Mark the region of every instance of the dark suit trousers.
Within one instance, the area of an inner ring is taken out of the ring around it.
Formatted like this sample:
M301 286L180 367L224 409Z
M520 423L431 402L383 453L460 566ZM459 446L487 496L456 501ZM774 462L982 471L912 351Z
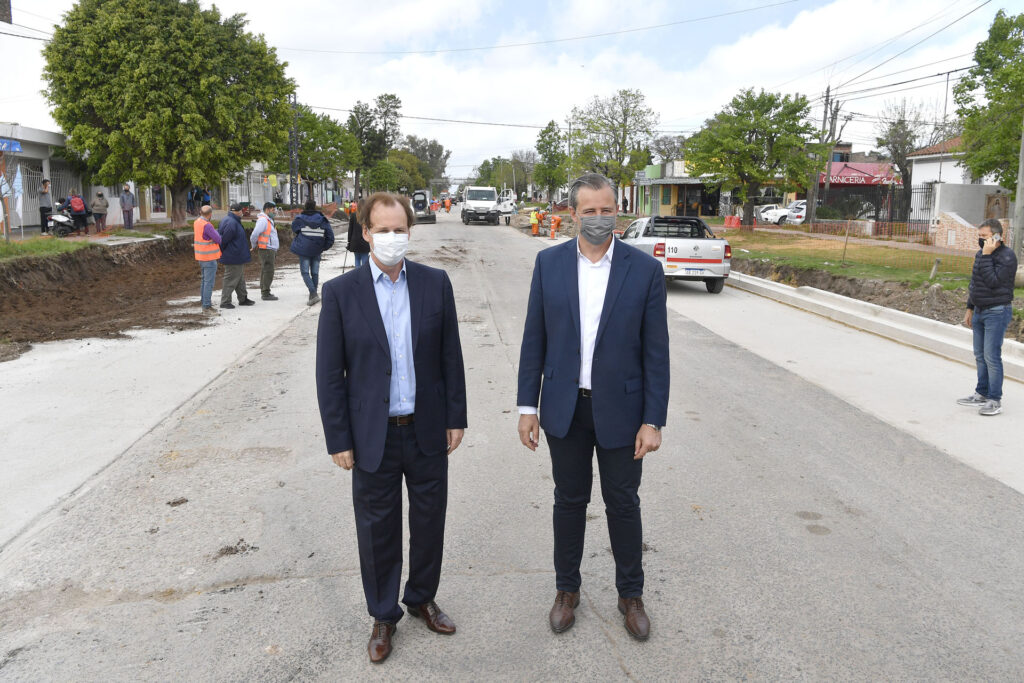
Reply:
M644 577L642 563L642 526L638 491L642 472L642 460L634 460L634 446L611 449L602 448L596 440L591 399L579 397L568 434L563 439L547 435L552 461L552 472L555 485L553 517L554 537L554 560L557 590L577 592L581 584L580 566L583 554L586 523L586 511L591 495L593 476L593 456L596 451L611 546L616 566L616 587L620 597L637 597L643 594Z
M422 453L416 439L414 425L402 426L389 425L382 462L377 472L369 473L357 468L353 469L353 497L362 580L369 614L379 621L396 623L405 615L398 602L403 556L402 531L402 480L404 475L409 498L410 566L402 602L416 607L435 598L439 583L442 561L447 499L447 455L429 456Z

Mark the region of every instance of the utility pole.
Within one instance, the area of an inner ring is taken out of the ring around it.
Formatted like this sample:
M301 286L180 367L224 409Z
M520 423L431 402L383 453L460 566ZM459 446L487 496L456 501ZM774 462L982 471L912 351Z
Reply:
M814 223L816 219L816 213L818 189L819 175L820 172L816 166L812 170L808 185L807 192L806 222L809 226ZM830 106L830 84L826 90L824 98L824 109L819 140L820 143L824 144L826 139L826 129ZM827 152L831 156L831 149Z
M1015 207L1012 228L1012 239L1014 251L1017 255L1018 263L1024 263L1024 119L1022 119L1022 133L1019 158L1015 200Z
M293 93L288 97L293 110L293 125L289 134L289 178L290 202L293 207L299 204L298 183L298 165L299 167L298 154L299 141L298 132L298 116L297 95Z

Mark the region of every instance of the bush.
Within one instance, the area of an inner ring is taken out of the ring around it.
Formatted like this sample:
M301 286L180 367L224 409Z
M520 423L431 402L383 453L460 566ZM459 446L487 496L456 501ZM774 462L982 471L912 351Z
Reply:
M820 206L816 212L816 218L824 220L835 220L842 219L843 217L840 211L830 206Z

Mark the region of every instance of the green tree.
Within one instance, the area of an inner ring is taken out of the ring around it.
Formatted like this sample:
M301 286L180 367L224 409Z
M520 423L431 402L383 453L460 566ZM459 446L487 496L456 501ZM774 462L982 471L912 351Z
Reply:
M962 125L964 162L976 178L994 173L999 184L1016 192L1018 161L1024 115L1024 13L1009 17L1003 10L999 10L990 28L988 37L977 45L974 54L975 64L953 89L958 116Z
M571 149L574 172L588 170L600 171L619 187L630 183L635 171L643 168L650 153L638 155L637 151L646 149L647 142L652 136L660 118L647 104L643 94L640 90L622 89L609 98L595 97L585 108L574 108L570 116L572 127Z
M112 185L131 178L142 185L167 185L172 196L172 227L185 226L186 192L192 184L217 185L226 177L241 172L253 161L272 161L287 138L292 116L287 100L295 84L285 76L285 67L262 37L246 32L244 14L223 18L215 7L204 11L196 0L82 0L69 11L44 50L44 78L53 116L67 136L68 149L81 159L96 182Z
M568 179L567 164L567 157L564 151L564 140L556 122L552 120L547 125L539 134L537 139L536 148L539 159L536 163L534 169L534 176L535 182L546 188L549 197L553 197L558 188L566 184Z
M396 187L406 187L409 192L419 189L424 189L428 187L428 181L424 176L424 171L429 172L429 167L412 153L406 150L397 149L389 151L388 161L398 169L399 177Z
M407 135L402 147L410 152L426 165L426 168L421 170L427 183L435 180L447 187L446 169L448 161L451 155L451 150L445 149L443 145L435 139L420 138L414 135Z
M657 156L660 162L667 162L684 158L684 153L686 138L684 135L661 135L655 137L651 142L650 151Z
M366 171L365 178L367 187L373 191L390 191L397 190L403 179L399 168L394 164L387 160L380 160Z
M316 114L308 106L300 105L297 124L299 139L298 162L298 173L309 186L308 196L312 196L312 187L314 183L337 180L359 166L361 159L360 147L354 135L337 121L324 114ZM288 168L288 150L286 144L279 151L274 163L279 168Z
M401 103L400 99L392 94L382 94L376 98L374 106L358 101L353 107L346 125L348 129L356 138L360 151L360 161L355 170L355 193L357 197L361 195L361 175L386 158L389 150L395 146L400 136L399 126Z
M806 98L800 95L792 96L745 89L739 92L724 109L706 122L701 130L687 141L686 158L693 174L711 176L716 183L738 187L738 197L744 204L744 224L753 224L753 199L764 184L773 183L781 189L794 189L807 178L812 168L809 151L817 151L816 146L806 143L816 128L808 121L809 105Z
M897 210L896 220L907 220L911 208L912 198L912 167L909 157L911 153L935 140L928 140L929 125L922 107L908 102L904 99L897 103L887 103L880 115L877 126L878 136L875 142L893 162L900 174L904 190L900 195L900 200Z

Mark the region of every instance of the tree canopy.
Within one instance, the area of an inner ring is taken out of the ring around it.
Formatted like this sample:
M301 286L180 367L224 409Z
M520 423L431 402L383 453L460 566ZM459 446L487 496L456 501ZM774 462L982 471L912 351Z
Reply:
M315 113L308 106L300 105L298 109L298 117L297 126L299 139L298 160L298 172L304 181L311 183L338 179L357 167L361 161L361 154L358 142L353 134L345 127L328 115ZM273 163L278 168L283 169L288 168L288 152L287 145L283 145L280 149Z
M395 94L382 94L377 97L373 106L358 100L353 107L346 125L357 141L360 149L360 162L355 169L355 191L357 198L361 193L361 174L367 171L386 158L388 151L394 147L400 138L400 129L399 125L401 101Z
M646 146L653 135L660 118L647 104L643 94L640 90L621 89L612 96L605 98L596 97L583 108L573 108L570 116L572 167L574 174L586 171L600 171L619 186L631 183L635 171L643 168L651 158Z
M413 154L423 165L419 169L427 184L435 180L442 181L442 184L447 185L446 171L448 161L451 155L451 150L447 150L441 143L434 139L421 138L414 135L407 135L401 148Z
M68 150L79 158L95 181L110 185L131 179L143 185L168 185L172 195L172 226L185 223L186 192L192 184L215 185L256 161L271 161L286 142L292 117L287 98L295 88L273 50L262 37L246 32L244 14L223 18L215 7L204 11L196 0L80 0L65 16L65 23L55 28L52 40L44 47L44 77L53 117L67 135Z
M556 122L552 120L547 125L539 134L537 139L536 148L539 159L534 166L534 181L547 189L549 197L553 197L556 190L568 181L567 156L564 150L564 141Z
M744 89L737 94L726 107L706 122L701 130L687 141L686 159L694 175L708 175L725 186L737 187L740 201L744 203L744 222L748 224L753 221L753 204L750 200L765 183L773 183L782 190L794 188L805 182L812 169L813 162L808 152L818 151L817 146L806 142L816 131L808 119L809 107L807 99L800 95L792 96Z
M963 144L964 162L976 178L994 173L999 184L1015 193L1017 180L1018 160L1024 115L1024 14L1009 17L1003 10L999 10L990 28L988 37L977 45L974 54L975 64L954 88L954 97L963 131Z

